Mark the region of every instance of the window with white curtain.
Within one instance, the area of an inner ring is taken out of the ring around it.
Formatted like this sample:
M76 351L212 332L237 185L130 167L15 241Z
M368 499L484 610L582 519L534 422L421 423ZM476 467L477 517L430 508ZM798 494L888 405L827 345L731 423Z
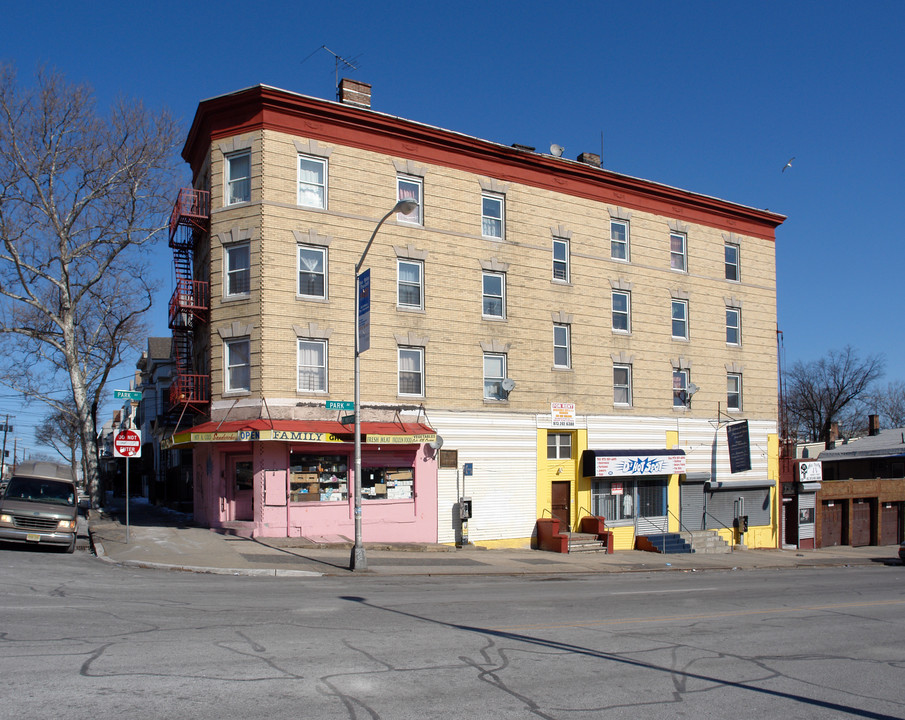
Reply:
M327 159L299 155L298 162L298 205L316 208L327 208Z
M298 392L327 392L327 340L298 339Z
M250 201L250 163L251 155L250 150L231 154L226 156L226 160L227 204L230 205Z
M225 245L224 250L226 261L225 291L226 296L248 295L250 291L250 247L248 243Z
M298 248L298 271L299 275L298 292L299 296L325 299L327 295L327 249L322 247L300 246Z
M224 345L225 377L225 392L250 391L250 342L248 338L225 341Z
M398 264L398 287L397 304L401 307L416 308L423 309L423 265L422 261L404 260L399 259Z
M421 178L406 176L397 176L397 200L413 200L418 203L417 207L407 214L401 213L397 213L397 221L417 224L421 225L423 222L422 207L422 190L423 182Z
M398 348L398 395L407 395L424 396L424 359L423 348Z
M482 195L482 235L489 238L502 239L504 228L504 200L502 196L487 194Z
M686 235L682 233L676 233L674 232L670 234L670 248L671 268L683 272L687 272L687 258Z

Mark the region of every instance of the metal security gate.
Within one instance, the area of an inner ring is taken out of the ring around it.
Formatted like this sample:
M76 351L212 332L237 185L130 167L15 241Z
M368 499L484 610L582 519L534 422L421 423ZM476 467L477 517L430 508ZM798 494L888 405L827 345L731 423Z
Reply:
M663 477L652 480L643 480L638 482L637 490L638 498L638 514L636 522L636 535L643 535L664 533L668 531L668 523L666 511L666 481Z

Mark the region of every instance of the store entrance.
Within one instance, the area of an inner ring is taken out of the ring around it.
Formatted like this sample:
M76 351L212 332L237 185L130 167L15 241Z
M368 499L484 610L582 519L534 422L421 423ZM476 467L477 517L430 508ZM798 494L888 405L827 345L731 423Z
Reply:
M251 455L238 455L228 457L227 493L228 521L254 521L253 482L253 460Z
M571 483L567 481L553 481L551 491L551 510L553 517L560 519L560 532L564 532L570 530L571 526L571 509L570 505Z

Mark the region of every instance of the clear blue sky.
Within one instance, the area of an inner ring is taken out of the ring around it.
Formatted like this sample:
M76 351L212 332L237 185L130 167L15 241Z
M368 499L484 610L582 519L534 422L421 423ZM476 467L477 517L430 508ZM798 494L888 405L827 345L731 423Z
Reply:
M905 338L902 321L905 162L905 1L617 2L365 2L254 2L62 3L34 0L6 5L0 59L15 62L26 79L40 62L61 70L69 80L93 84L102 105L119 95L139 98L152 107L168 107L188 128L199 100L260 83L323 98L334 98L334 57L319 47L325 46L358 66L340 73L373 84L373 109L505 144L563 145L566 157L602 149L605 168L789 216L777 233L779 324L784 336L784 364L813 359L851 343L862 354L885 354L888 380L905 380ZM159 271L163 286L154 333L167 336L165 302L172 290L169 249L161 246ZM37 421L44 409L19 411L23 424ZM5 393L0 412L17 410ZM34 445L30 433L18 433L21 442ZM131 377L134 362L116 377ZM791 156L796 158L790 170L780 172Z

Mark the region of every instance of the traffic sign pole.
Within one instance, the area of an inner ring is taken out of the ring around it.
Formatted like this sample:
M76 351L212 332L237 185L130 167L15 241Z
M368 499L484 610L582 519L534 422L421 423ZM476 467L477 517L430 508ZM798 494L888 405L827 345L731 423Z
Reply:
M113 444L115 457L124 457L126 461L125 514L126 512L126 527L125 542L129 545L130 539L130 484L129 480L130 458L141 456L141 436L140 431L129 429L122 429L115 435Z

